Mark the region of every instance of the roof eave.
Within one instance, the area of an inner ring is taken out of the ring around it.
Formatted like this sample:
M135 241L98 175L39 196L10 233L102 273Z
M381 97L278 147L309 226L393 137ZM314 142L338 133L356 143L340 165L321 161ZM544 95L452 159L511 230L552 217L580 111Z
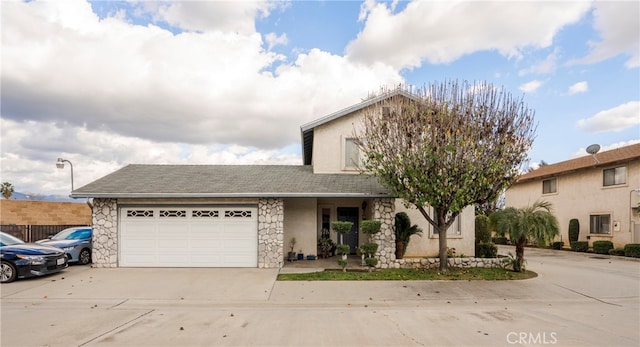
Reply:
M284 193L190 193L100 193L75 193L70 195L71 198L106 198L110 199L127 198L154 198L152 199L167 198L179 199L182 198L392 198L392 195L384 193L346 193L340 192L318 193L304 193L286 192Z

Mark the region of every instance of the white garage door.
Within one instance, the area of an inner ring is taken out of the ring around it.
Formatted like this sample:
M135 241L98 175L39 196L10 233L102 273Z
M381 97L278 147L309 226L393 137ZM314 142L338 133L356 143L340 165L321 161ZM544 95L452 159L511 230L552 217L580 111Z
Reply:
M123 267L257 267L257 207L171 207L163 206L161 207L121 207L120 212L120 244L119 265Z

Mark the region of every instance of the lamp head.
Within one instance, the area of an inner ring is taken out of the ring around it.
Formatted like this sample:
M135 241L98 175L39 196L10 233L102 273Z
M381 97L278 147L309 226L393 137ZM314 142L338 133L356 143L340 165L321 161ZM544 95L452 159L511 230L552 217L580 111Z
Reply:
M62 158L58 158L56 163L56 167L59 169L63 169L64 167L64 163Z

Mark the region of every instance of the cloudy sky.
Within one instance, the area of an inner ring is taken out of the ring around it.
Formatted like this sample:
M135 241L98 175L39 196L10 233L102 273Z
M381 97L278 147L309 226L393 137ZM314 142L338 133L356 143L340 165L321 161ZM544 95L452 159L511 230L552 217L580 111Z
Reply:
M73 162L76 189L130 163L177 164L301 164L300 125L356 103L382 87L404 84L419 86L447 79L486 81L503 87L520 97L536 112L537 138L529 155L532 162L553 163L582 155L586 146L596 142L606 149L640 141L640 6L638 2L588 1L536 2L442 1L386 2L374 1L98 1L66 0L58 1L1 2L1 182L10 181L18 192L69 195L70 169L55 169L58 156Z

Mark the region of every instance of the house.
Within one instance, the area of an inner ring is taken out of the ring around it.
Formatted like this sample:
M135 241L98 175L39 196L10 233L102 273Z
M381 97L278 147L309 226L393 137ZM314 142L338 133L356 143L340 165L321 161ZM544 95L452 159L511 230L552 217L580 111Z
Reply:
M640 144L635 144L550 165L545 165L520 177L518 181L507 190L505 204L509 207L523 207L531 204L537 200L545 200L553 204L554 215L558 218L561 235L560 239L568 246L568 226L571 219L578 219L580 226L579 240L592 242L598 240L611 240L615 247L622 247L628 243L640 243L640 220L637 209L640 197Z
M353 163L360 155L353 141L353 133L362 111L389 97L389 94L370 99L301 126L303 165L129 165L72 192L73 198L93 198L93 224L94 230L93 265L99 267L244 267L275 268L283 266L293 238L297 240L293 251L317 255L317 245L322 229L330 229L330 223L337 220L354 222L353 230L343 241L350 245L352 253L367 240L359 230L360 221L367 219L381 220L383 229L374 238L380 246L377 253L379 268L398 267L395 252L394 220L396 211L407 211L415 224L419 224L423 231L422 237L414 236L405 256L418 258L438 255L438 236L418 212L407 208L373 177L359 173ZM464 210L449 230L448 244L460 254L472 255L474 251L474 207ZM331 237L336 241L333 231Z

